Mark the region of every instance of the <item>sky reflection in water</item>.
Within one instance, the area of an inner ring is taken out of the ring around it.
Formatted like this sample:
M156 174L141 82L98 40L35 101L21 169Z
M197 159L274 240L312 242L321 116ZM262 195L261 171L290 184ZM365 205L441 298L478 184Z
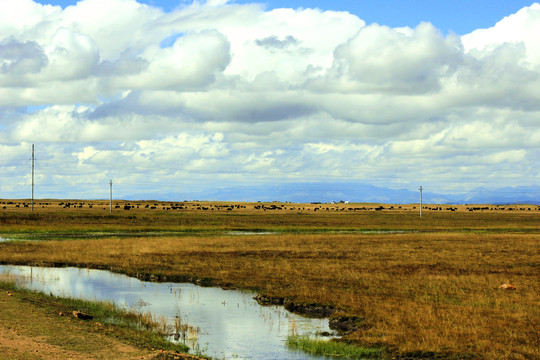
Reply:
M183 322L200 328L197 338L199 349L209 356L221 358L258 359L314 359L314 357L288 349L285 344L286 337L294 331L300 335L313 335L320 332L331 331L328 326L328 319L309 319L286 311L283 307L271 306L261 307L253 298L254 294L250 292L224 290L217 288L206 288L187 283L159 283L147 282L106 271L71 268L46 268L22 266L0 266L0 273L8 273L24 276L27 280L23 285L33 289L60 296L66 296L92 300L101 300L112 301L118 305L136 309L145 312L149 311L158 317L165 316L173 324L177 315Z

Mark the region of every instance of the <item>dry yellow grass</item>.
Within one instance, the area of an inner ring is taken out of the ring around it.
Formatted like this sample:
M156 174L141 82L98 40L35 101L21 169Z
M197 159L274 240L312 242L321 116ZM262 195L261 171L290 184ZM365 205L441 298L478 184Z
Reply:
M256 210L249 204L250 208L205 210L195 208L175 211L140 209L119 212L111 217L98 217L98 210L49 211L34 215L34 220L28 220L28 213L11 210L0 216L10 233L40 230L55 231L95 231L102 229L129 231L166 229L174 231L205 230L207 235L173 235L136 237L130 236L16 243L0 243L0 263L48 263L95 267L108 267L133 275L137 273L166 275L170 278L190 276L212 278L216 284L256 289L266 294L292 298L297 302L329 304L340 309L341 314L355 315L364 319L362 328L347 338L368 345L382 345L397 354L411 354L430 351L445 354L472 354L485 359L540 359L540 299L538 285L540 257L540 215L536 209L469 211L464 207L456 212L430 211L420 220L412 210L355 211L309 210L322 205L306 205L302 210ZM254 229L283 232L278 234L233 236L219 230ZM356 229L406 231L386 233L354 233ZM514 291L499 290L499 285L510 282L518 288ZM294 208L298 204L285 204Z

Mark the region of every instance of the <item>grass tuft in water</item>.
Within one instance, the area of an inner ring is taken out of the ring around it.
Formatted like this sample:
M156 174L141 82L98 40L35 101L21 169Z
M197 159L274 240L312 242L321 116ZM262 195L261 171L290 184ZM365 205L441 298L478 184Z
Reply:
M341 342L329 340L330 341L311 339L304 336L295 336L288 336L287 345L291 348L296 349L310 354L336 357L346 359L378 359L383 357L383 350L375 348L366 348Z

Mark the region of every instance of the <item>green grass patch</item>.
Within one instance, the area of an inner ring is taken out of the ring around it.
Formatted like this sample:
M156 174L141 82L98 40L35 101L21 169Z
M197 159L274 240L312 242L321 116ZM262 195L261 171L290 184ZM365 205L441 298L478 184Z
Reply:
M310 354L317 355L329 356L346 359L381 359L384 353L383 349L371 348L366 348L342 342L331 340L328 341L311 339L304 336L288 336L287 345L291 348L299 350Z

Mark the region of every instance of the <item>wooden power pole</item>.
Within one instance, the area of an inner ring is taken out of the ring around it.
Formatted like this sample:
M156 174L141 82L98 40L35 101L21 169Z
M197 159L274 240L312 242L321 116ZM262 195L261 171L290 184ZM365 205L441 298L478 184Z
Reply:
M31 178L32 183L31 206L31 210L33 213L34 207L34 144L32 144L32 170L31 174L32 180Z

